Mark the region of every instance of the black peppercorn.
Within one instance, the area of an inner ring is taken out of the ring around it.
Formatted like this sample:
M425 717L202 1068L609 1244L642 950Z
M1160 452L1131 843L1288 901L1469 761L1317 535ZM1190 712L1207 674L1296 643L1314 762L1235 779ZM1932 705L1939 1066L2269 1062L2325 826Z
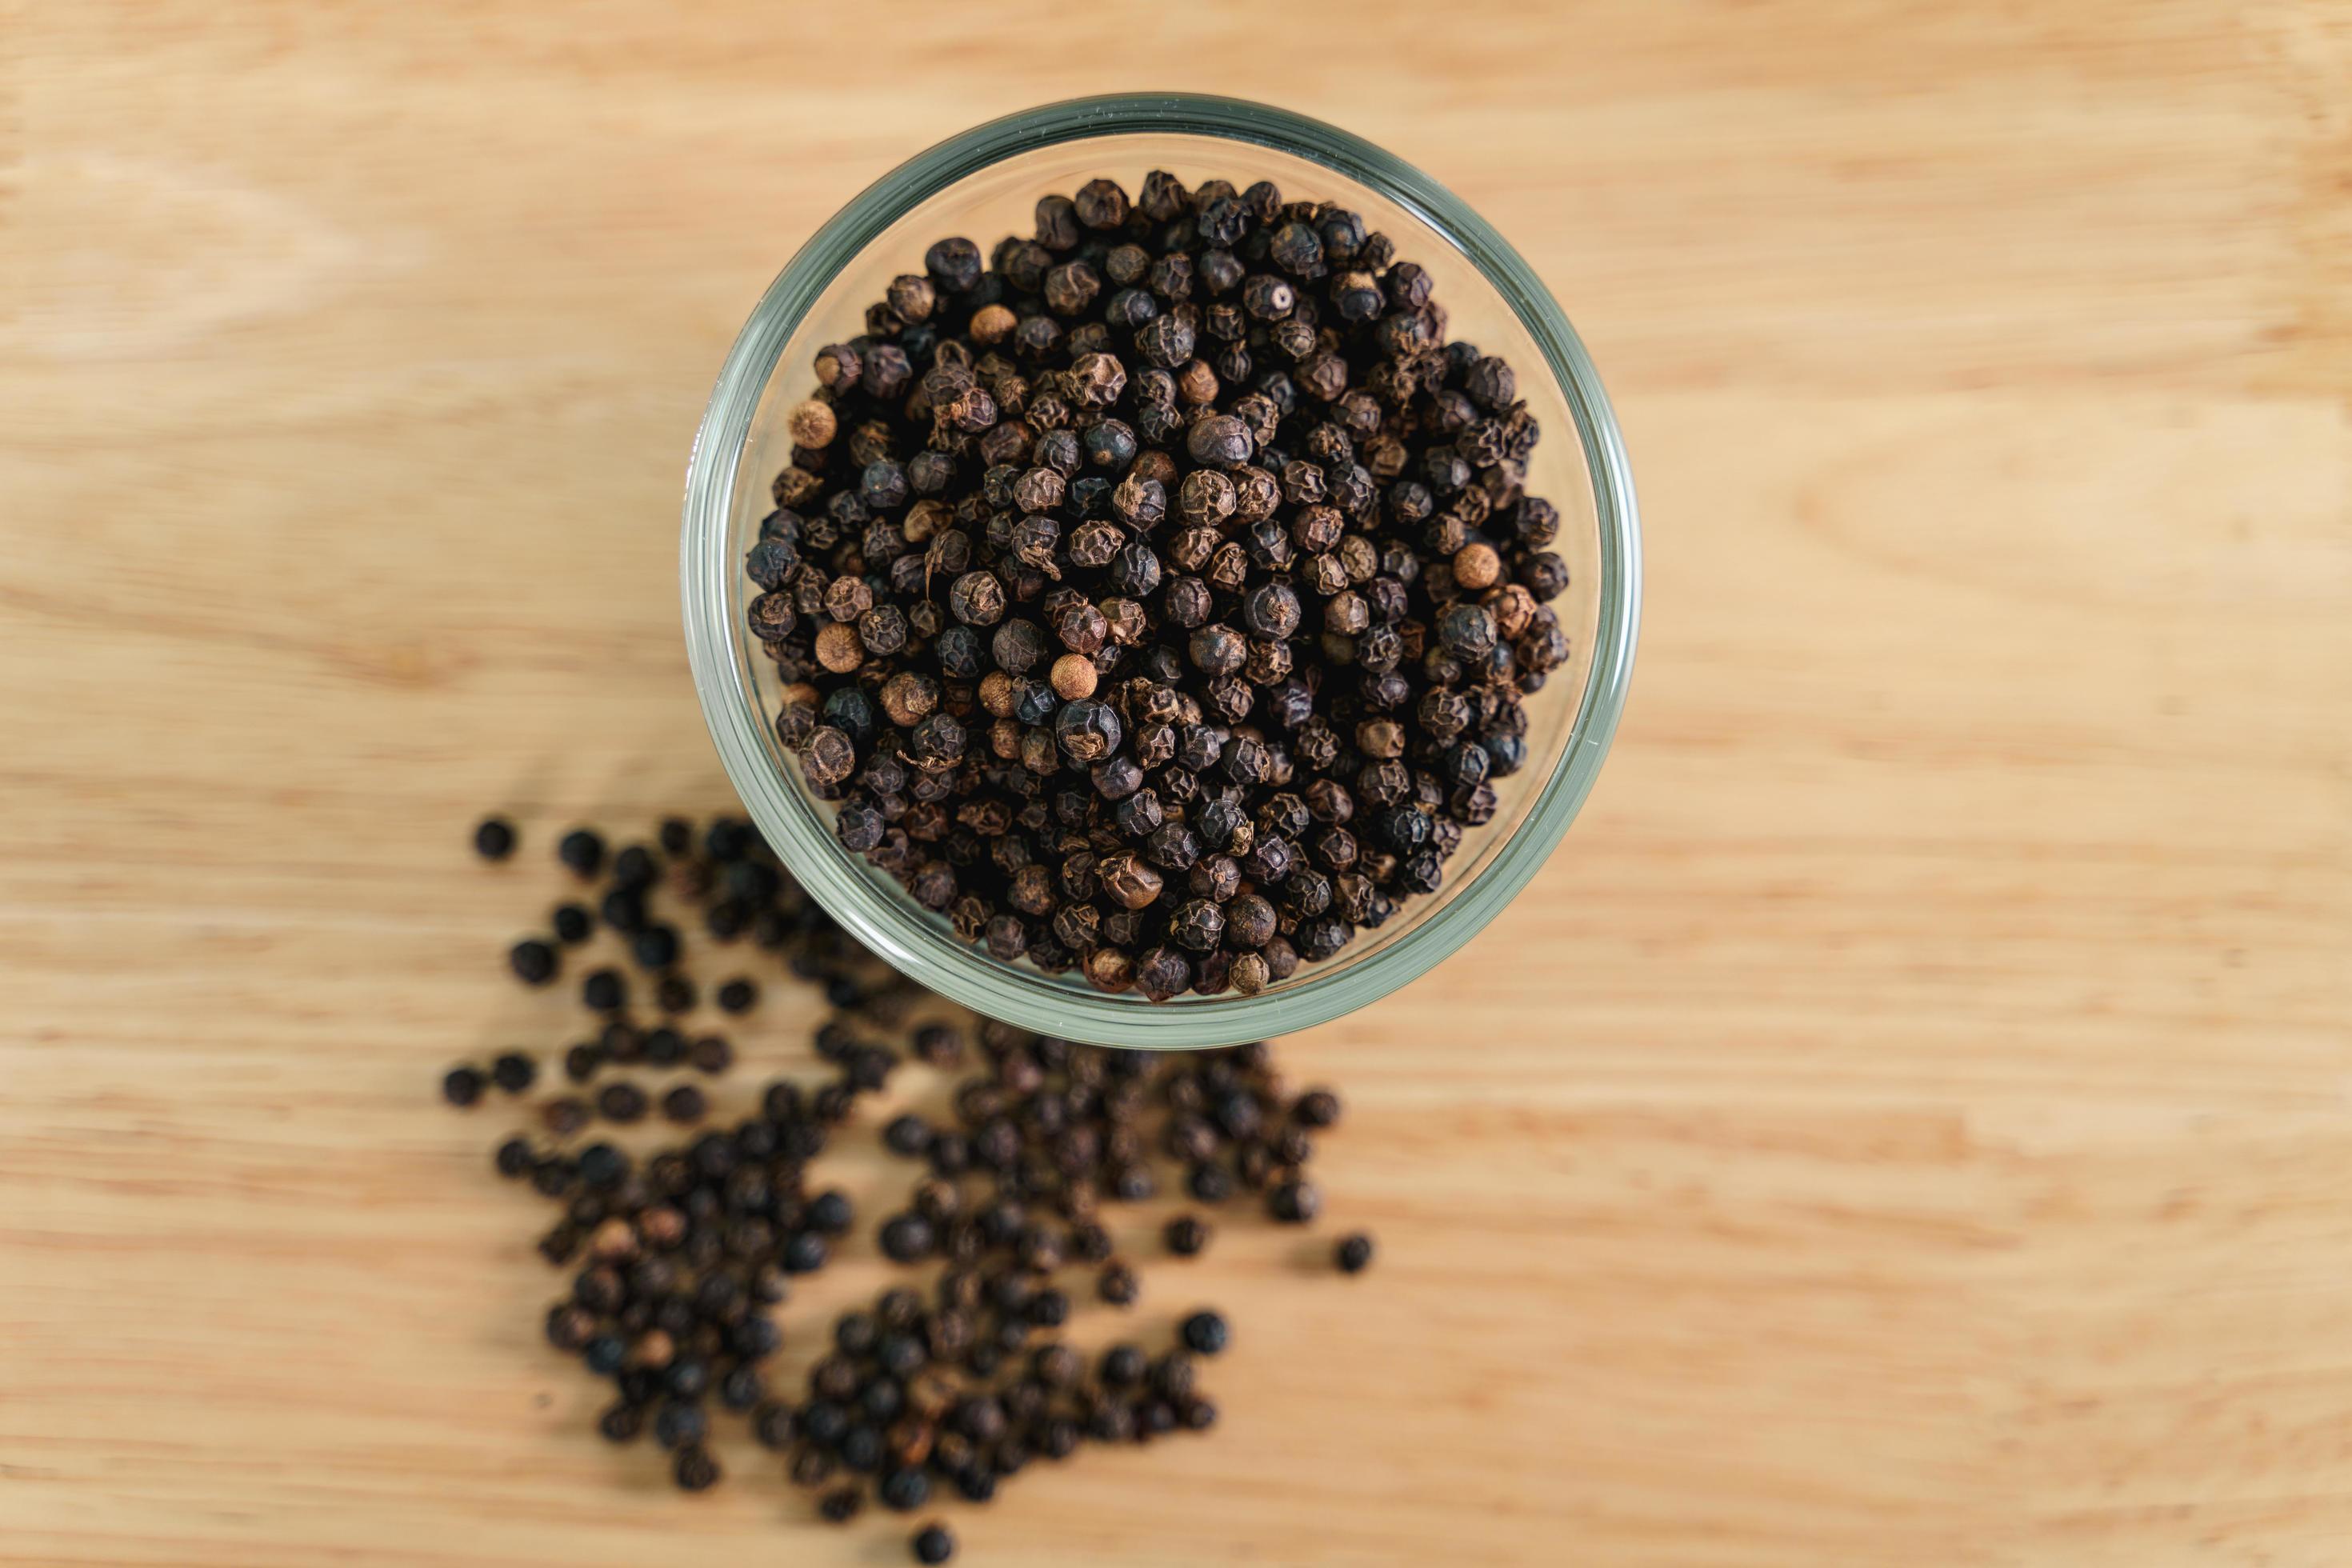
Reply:
M902 1468L890 1471L883 1477L877 1489L878 1499L884 1506L895 1511L907 1512L921 1508L929 1500L930 1487L929 1479L920 1469Z
M1188 1316L1180 1326L1180 1337L1188 1349L1200 1355L1213 1356L1222 1352L1229 1342L1229 1329L1222 1316L1212 1310L1202 1310Z
M590 973L583 981L582 996L583 1005L593 1011L608 1013L618 1011L626 1005L627 990L625 978L616 969L602 968Z
M583 879L593 877L602 866L605 848L604 839L593 831L583 828L570 831L559 842L556 854L562 862Z
M1268 1194L1268 1211L1276 1220L1289 1224L1303 1224L1310 1222L1319 1211L1320 1203L1319 1193L1311 1184L1294 1180L1276 1185Z
M673 1470L676 1485L688 1491L701 1491L716 1484L722 1473L717 1459L698 1444L682 1448L676 1455Z
M910 1541L910 1548L916 1561L920 1563L932 1565L947 1563L956 1555L957 1545L952 1534L941 1524L931 1522L917 1531Z
M492 816L483 820L476 829L473 841L476 851L483 858L494 861L503 860L510 855L517 842L517 836L511 824L502 817Z
M553 978L559 967L557 951L547 942L535 939L527 939L514 944L509 954L510 967L519 979L530 985L544 984Z
M449 1070L442 1080L442 1091L445 1099L451 1105L462 1108L473 1106L481 1098L487 1080L480 1069L470 1066L461 1066Z
M1165 1227L1164 1239L1170 1252L1180 1257L1195 1257L1204 1249L1212 1234L1212 1226L1197 1216L1185 1214L1171 1219Z
M1113 1262L1101 1270L1097 1282L1097 1293L1106 1303L1123 1308L1130 1306L1139 1298L1141 1282L1133 1269L1123 1263Z

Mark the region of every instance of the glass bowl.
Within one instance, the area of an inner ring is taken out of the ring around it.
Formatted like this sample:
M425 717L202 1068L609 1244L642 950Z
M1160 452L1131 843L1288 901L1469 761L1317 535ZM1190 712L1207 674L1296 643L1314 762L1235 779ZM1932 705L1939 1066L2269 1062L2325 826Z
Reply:
M971 129L909 160L858 195L799 250L758 304L727 359L689 458L680 552L685 630L699 700L730 781L781 859L847 931L911 979L982 1014L1062 1038L1152 1048L1206 1047L1271 1037L1322 1023L1378 1000L1426 972L1475 934L1526 885L1557 844L1595 781L1621 715L1637 631L1640 564L1635 497L1620 432L1593 365L1559 308L1519 256L1486 222L1425 174L1334 127L1260 104L1203 96L1157 94L1083 99L1029 110ZM1453 337L1507 358L1544 434L1528 466L1527 491L1555 502L1571 586L1554 604L1572 655L1528 701L1527 763L1496 785L1501 808L1487 825L1467 831L1439 893L1408 900L1384 925L1256 994L1186 995L1160 1004L989 956L834 838L831 807L805 793L796 759L775 738L780 681L743 620L752 590L742 567L791 447L784 416L813 387L814 351L863 331L864 310L939 237L966 235L987 252L1003 234L1031 232L1035 198L1108 174L1133 192L1154 167L1185 180L1276 181L1286 199L1331 199L1352 208L1431 273Z

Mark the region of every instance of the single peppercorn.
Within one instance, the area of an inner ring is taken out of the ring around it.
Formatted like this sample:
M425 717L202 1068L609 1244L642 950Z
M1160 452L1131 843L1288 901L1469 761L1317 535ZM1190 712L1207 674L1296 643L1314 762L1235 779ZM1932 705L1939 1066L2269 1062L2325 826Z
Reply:
M1213 1356L1222 1352L1227 1346L1230 1336L1229 1328L1223 1317L1213 1310L1202 1310L1187 1316L1180 1326L1180 1338L1187 1349L1200 1355Z
M1362 1233L1353 1233L1340 1239L1334 1247L1335 1262L1339 1270L1351 1275L1362 1272L1371 1262L1374 1253L1374 1243L1370 1237Z
M1188 1258L1199 1255L1205 1247L1213 1233L1208 1223L1195 1215L1182 1215L1169 1220L1164 1231L1165 1243L1171 1254Z
M460 1066L448 1070L442 1081L442 1095L449 1104L461 1108L472 1107L481 1098L487 1080L480 1069L471 1066Z
M615 1012L625 1006L627 999L626 979L618 970L607 967L593 971L583 980L582 997L583 1005L592 1010L604 1013Z
M1097 1282L1097 1293L1106 1303L1122 1308L1133 1305L1140 1294L1140 1279L1134 1270L1123 1263L1112 1262L1101 1270Z
M532 1058L520 1052L508 1052L499 1056L493 1063L490 1077L500 1089L509 1094L520 1094L529 1089L537 1078L537 1064Z
M1269 1214L1277 1221L1288 1224L1307 1224L1319 1213L1320 1198L1318 1191L1310 1183L1294 1180L1280 1184L1270 1190L1267 1202Z
M557 844L557 857L563 864L583 879L593 878L602 867L605 851L604 839L592 830L582 828L568 832Z
M718 1460L698 1444L681 1448L675 1457L673 1473L676 1483L681 1489L692 1492L705 1490L717 1483L722 1473Z
M509 964L516 976L528 985L541 985L551 980L559 969L559 961L556 950L546 942L536 939L526 939L514 944L509 954Z
M721 1009L730 1014L740 1014L749 1011L757 1002L759 994L757 984L747 977L738 977L722 984L714 997Z
M953 1536L944 1525L931 1522L914 1533L910 1542L913 1556L919 1563L932 1565L947 1563L956 1555L957 1544Z

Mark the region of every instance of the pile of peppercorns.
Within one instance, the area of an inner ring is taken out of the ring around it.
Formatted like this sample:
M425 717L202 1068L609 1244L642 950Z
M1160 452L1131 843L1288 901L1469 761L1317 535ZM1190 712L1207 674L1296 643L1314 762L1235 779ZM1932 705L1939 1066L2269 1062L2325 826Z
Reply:
M1538 433L1506 362L1447 337L1430 275L1343 207L1152 172L1135 200L1108 178L1037 202L1034 236L1002 240L985 265L972 240L942 238L867 311L865 332L816 354L814 395L788 416L794 447L746 567L760 590L746 616L787 684L776 726L818 797L837 802L836 835L991 954L1148 996L1259 991L1391 919L1402 900L1435 892L1465 830L1493 818L1497 780L1525 763L1528 693L1569 657L1552 601L1567 585L1556 508L1521 489Z
M1044 1039L1003 1025L911 1021L923 994L864 952L799 889L749 825L723 818L701 833L673 818L656 839L610 857L598 835L577 829L560 841L559 858L602 896L555 907L552 940L529 938L509 953L519 978L546 985L600 923L620 937L649 977L662 1015L692 1008L682 937L660 917L665 903L693 910L716 942L751 940L824 993L835 1014L815 1031L814 1053L834 1076L811 1090L785 1079L766 1085L753 1114L638 1159L591 1127L643 1121L655 1103L670 1122L700 1129L710 1108L701 1087L681 1079L656 1096L623 1069L726 1070L736 1054L728 1040L634 1019L628 983L613 968L592 970L580 989L597 1032L561 1052L567 1089L538 1106L539 1131L499 1143L494 1167L563 1205L539 1248L551 1266L575 1269L570 1291L547 1309L546 1337L615 1387L597 1427L617 1444L651 1431L681 1489L701 1491L721 1478L708 1438L711 1408L740 1415L797 1484L819 1490L819 1516L845 1522L873 1496L898 1512L924 1509L939 1486L983 1503L1033 1459L1063 1460L1086 1443L1140 1442L1214 1425L1218 1408L1196 1384L1195 1361L1224 1350L1230 1330L1215 1310L1193 1311L1161 1354L1119 1343L1090 1361L1058 1336L1076 1306L1062 1278L1085 1269L1095 1299L1121 1309L1139 1299L1141 1273L1116 1252L1103 1206L1152 1197L1166 1175L1203 1206L1257 1193L1276 1221L1307 1223L1321 1205L1303 1170L1340 1105L1327 1089L1286 1096L1266 1046L1171 1057ZM808 1164L900 1065L899 1035L920 1063L943 1071L979 1067L955 1089L951 1126L901 1113L880 1129L886 1146L928 1169L877 1234L883 1255L902 1266L941 1265L925 1291L900 1285L837 1319L803 1399L771 1385L764 1366L782 1340L771 1310L789 1297L792 1277L819 1269L856 1217L845 1193L813 1189ZM521 1096L540 1079L533 1057L509 1051L489 1068L453 1068L442 1086L452 1105L477 1106L490 1087ZM1161 1231L1171 1255L1197 1256L1213 1234L1206 1218L1186 1212ZM929 1523L910 1541L919 1562L945 1563L956 1548L944 1525ZM510 826L492 818L476 835L482 855L503 859L517 843ZM758 986L746 976L719 988L719 1005L735 1014L756 1005ZM1352 1274L1370 1260L1369 1237L1340 1241L1334 1262Z

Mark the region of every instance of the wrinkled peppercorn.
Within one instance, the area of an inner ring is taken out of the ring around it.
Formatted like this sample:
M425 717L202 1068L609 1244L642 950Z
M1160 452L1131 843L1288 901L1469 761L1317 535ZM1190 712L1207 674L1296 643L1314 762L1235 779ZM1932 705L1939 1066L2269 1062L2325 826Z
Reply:
M1180 1337L1186 1347L1197 1354L1213 1356L1223 1352L1229 1342L1229 1329L1222 1316L1213 1311L1202 1310L1192 1314L1184 1319L1180 1326Z
M535 939L527 939L514 944L509 952L509 964L514 973L527 985L542 985L553 978L559 966L556 950L545 942Z
M486 1082L485 1076L478 1068L469 1066L461 1066L449 1070L442 1080L443 1096L451 1105L462 1108L472 1106L480 1100Z

